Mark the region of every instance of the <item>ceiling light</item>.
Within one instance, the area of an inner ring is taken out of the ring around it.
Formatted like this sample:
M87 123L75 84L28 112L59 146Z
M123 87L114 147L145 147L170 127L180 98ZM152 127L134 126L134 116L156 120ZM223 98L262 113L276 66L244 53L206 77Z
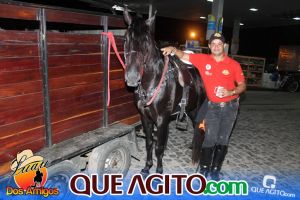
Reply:
M124 11L124 7L118 6L119 5L115 5L111 7L113 8L112 9L119 11ZM128 12L132 12L130 11L132 10L128 9L127 8Z
M191 33L190 31L190 36L191 38L195 38L196 37L196 33L192 31Z
M300 17L295 17L292 19L296 20L300 20Z
M255 8L250 8L249 10L255 12L259 10Z
M240 22L240 26L243 26L245 24L241 23Z
M213 2L213 0L206 0L209 2Z
M199 17L202 19L206 19L206 17L204 16Z
M123 11L124 9L124 8L120 6L115 5L111 7L114 8L112 9L119 11Z

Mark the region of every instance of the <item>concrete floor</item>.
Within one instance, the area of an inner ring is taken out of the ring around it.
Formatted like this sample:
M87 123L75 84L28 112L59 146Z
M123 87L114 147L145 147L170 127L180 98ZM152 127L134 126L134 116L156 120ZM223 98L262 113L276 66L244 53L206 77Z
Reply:
M276 180L276 189L295 194L300 199L300 120L300 92L294 93L271 91L247 91L241 98L241 104L237 122L231 137L228 153L223 165L223 179L228 180L247 180L250 189L254 192L256 187L261 189L264 176L269 175L275 176ZM191 164L191 151L188 147L192 139L192 129L190 125L188 131L179 131L174 128L175 123L171 121L170 128L170 134L167 149L163 160L164 168L164 173L186 173L190 174L195 172L196 166ZM139 146L142 151L137 154L137 157L140 161L132 159L132 163L129 174L139 173L145 163L145 142L143 138L139 138L138 141ZM155 172L156 165L154 165L151 172Z

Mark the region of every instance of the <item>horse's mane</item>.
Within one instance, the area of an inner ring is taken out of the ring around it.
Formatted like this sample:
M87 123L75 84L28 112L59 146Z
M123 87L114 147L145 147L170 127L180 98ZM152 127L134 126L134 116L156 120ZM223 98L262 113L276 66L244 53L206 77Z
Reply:
M129 36L129 37L134 38L134 50L139 51L139 50L144 51L148 49L149 48L149 44L154 43L155 45L155 42L153 38L152 37L150 27L146 24L144 19L141 17L135 16L137 17L134 17L131 24L130 25L128 30L130 35Z
M144 19L140 17L136 16L137 17L134 17L130 26L129 30L133 32L135 35L135 37L141 37L145 35L145 33L148 34L150 34L150 30L148 25L146 24Z

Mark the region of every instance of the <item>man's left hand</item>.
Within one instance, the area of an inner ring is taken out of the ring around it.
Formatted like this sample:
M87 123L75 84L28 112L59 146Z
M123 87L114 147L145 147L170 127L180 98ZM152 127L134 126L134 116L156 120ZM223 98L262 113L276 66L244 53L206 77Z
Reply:
M220 92L221 96L221 98L228 97L234 95L233 91L232 90L228 90L224 88L222 88Z

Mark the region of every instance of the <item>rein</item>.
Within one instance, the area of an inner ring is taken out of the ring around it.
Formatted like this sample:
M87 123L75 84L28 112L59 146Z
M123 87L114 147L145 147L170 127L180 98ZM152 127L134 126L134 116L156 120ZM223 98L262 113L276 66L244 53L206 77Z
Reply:
M116 45L115 39L112 32L103 32L100 34L107 36L108 40L108 72L107 77L108 82L107 86L108 92L107 97L108 95L107 102L107 106L111 105L110 104L110 75L109 77L110 71L110 55L111 49L110 47L112 46L115 53L124 70L126 69L126 67L123 61L120 56L119 52Z
M109 79L110 65L110 54L111 50L110 46L112 46L115 53L124 70L126 69L126 67L123 61L120 56L119 52L117 48L114 36L112 32L103 32L100 34L107 36L108 40L108 80L108 93L107 106L109 106L110 102L110 86L109 82L110 78ZM151 104L157 96L159 92L164 79L168 68L169 58L170 57L166 56L164 58L164 66L163 73L160 80L158 85L155 89L153 95L150 100L146 103L147 106L151 105ZM131 52L125 54L133 53L136 53L136 51L133 51Z
M169 58L170 57L166 56L164 58L164 66L163 73L160 80L158 85L155 89L154 93L152 97L146 104L148 106L152 103L157 96L159 92L164 79L168 68Z

